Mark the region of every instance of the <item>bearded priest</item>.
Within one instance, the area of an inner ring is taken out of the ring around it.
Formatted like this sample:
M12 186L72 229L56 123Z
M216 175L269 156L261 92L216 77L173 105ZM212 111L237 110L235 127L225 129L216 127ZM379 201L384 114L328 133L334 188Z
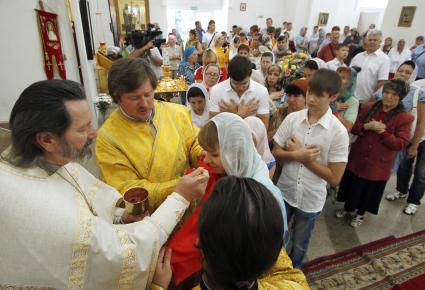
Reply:
M181 178L175 189L151 216L131 215L126 209L115 207L122 194L96 178L74 161L88 155L91 143L97 135L91 124L92 116L82 88L77 82L61 80L49 80L35 83L25 89L13 107L10 118L12 145L1 154L0 167L0 218L1 222L0 247L0 289L121 289L158 289L161 283L155 280L154 275L160 249L192 201L204 193L209 175L201 168Z

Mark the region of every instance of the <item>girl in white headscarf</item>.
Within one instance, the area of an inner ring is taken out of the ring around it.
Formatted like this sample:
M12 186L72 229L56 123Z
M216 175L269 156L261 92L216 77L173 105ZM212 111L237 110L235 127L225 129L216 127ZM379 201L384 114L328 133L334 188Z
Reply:
M268 168L270 178L272 178L274 174L276 167L276 161L271 152L269 147L267 135L267 131L264 124L258 117L254 116L250 116L244 119L251 131L257 152L258 152L262 159L266 164Z
M240 116L230 113L224 112L217 115L208 122L200 132L198 136L199 142L201 146L205 151L204 162L210 166L216 174L223 174L241 177L249 177L254 179L266 186L274 195L278 201L282 209L283 216L286 217L285 212L286 214L283 198L279 189L272 183L267 166L258 153L254 144L251 131L248 126ZM285 232L287 234L287 226Z
M251 131L248 126L241 117L231 113L224 112L217 115L205 124L199 133L198 138L199 143L205 151L204 159L200 161L200 166L204 166L210 172L210 177L206 192L199 205L191 216L171 240L168 245L173 251L171 262L175 279L177 284L184 280L201 269L202 256L200 251L195 245L198 239L197 235L198 217L200 210L213 191L215 182L224 176L231 176L252 178L261 183L272 193L278 202L281 209L284 221L284 240L286 245L289 239L289 234L287 225L285 205L281 192L272 182L269 176L269 172L265 163L255 149Z

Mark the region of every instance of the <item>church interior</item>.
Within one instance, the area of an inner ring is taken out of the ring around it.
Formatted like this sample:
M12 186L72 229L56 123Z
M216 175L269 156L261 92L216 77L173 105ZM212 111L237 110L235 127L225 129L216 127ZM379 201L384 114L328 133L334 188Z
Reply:
M0 34L5 37L1 44L4 53L0 55L0 86L2 90L0 101L0 151L5 150L11 143L9 120L13 106L24 89L34 82L50 79L72 80L82 85L92 114L92 124L97 130L117 108L108 89L108 74L115 61L126 56L129 52L122 44L152 35L154 46L162 47L171 34L181 46L180 56L185 57L185 44L190 38L190 31L195 29L195 21L200 21L206 31L209 20L214 19L217 33L226 32L229 42L233 41L232 25L251 38L250 29L254 26L260 29L266 28L266 19L272 19L274 28L281 28L284 21L291 22L294 37L305 26L307 37L311 36L315 26L329 35L334 26L354 28L361 34L368 33L371 24L382 33L382 48L386 38L392 38L392 47L397 47L398 40L403 39L407 48L414 46L418 36L425 35L425 2L420 0L297 0L268 0L264 1L248 0L222 0L216 1L196 0L16 0L12 1L0 1ZM416 289L425 289L425 209L418 205L416 213L410 215L402 212L407 200L401 198L394 201L387 200L384 196L396 190L397 178L394 171L386 183L378 215L367 214L361 226L350 226L350 217L336 218L335 213L343 204L337 200L337 190L328 187L326 200L314 227L304 261L303 270L311 289L415 289L410 284L404 288L391 288L397 285L402 272L416 278ZM162 53L162 66L155 96L164 102L181 103L189 84L187 77L169 68L172 58ZM102 178L94 153L91 158L81 164L97 178ZM0 272L0 289L7 289L8 281ZM400 252L418 259L404 263ZM408 255L408 251L413 244L418 252ZM14 289L57 289L53 288L9 288ZM369 258L377 261L376 269L372 265ZM382 267L387 274L377 275ZM133 45L137 51L142 46ZM294 225L288 220L289 229ZM260 287L256 289L279 289Z

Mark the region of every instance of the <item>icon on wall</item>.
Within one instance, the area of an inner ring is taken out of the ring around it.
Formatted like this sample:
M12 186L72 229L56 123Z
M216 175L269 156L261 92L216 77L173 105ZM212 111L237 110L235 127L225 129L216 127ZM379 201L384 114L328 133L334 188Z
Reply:
M330 13L325 13L321 12L319 15L318 22L318 26L326 26L328 22L329 14Z
M401 12L398 24L399 27L411 27L415 12L416 8L416 6L403 6Z
M247 4L245 3L240 3L240 11L246 11L246 8Z

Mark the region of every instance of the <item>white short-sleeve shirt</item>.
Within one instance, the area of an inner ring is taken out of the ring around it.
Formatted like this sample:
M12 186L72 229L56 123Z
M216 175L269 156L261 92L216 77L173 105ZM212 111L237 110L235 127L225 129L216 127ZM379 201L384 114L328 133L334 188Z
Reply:
M207 31L203 34L202 43L206 45L207 48L213 48L215 44L215 42L218 37L218 33L216 32L211 33L208 31Z
M221 112L219 106L221 101L230 102L230 100L234 100L237 105L244 99L246 103L252 99L256 99L259 100L259 107L256 113L256 115L270 114L269 101L269 95L267 89L263 86L255 81L251 80L248 88L240 98L237 94L232 88L230 84L230 78L216 85L211 88L209 110L216 113Z
M341 64L337 58L334 58L334 59L326 63L326 64L328 68L328 69L336 71L339 67L347 67L347 66L343 61Z
M148 58L150 66L158 79L162 78L163 74L161 66L157 66L149 56ZM161 54L158 48L156 47L150 49L150 54L153 56L162 60L163 59Z
M350 67L356 66L361 68L361 70L357 76L357 84L355 92L355 97L362 103L368 101L373 94L376 85L379 80L388 80L389 71L390 65L390 61L388 57L383 51L379 49L374 52L369 54L366 51L358 54L353 58Z
M348 153L349 139L347 130L338 119L334 116L329 108L325 115L315 124L309 124L308 120L307 109L289 114L284 120L278 129L273 139L280 147L285 148L287 140L293 136L305 145L319 145L321 150L317 162L323 165L330 163L348 162ZM326 188L326 181L315 174L305 167L302 163L294 161L288 161L283 163L282 173L277 184L283 195L284 199L288 204L305 212L321 212L325 203L327 193Z

